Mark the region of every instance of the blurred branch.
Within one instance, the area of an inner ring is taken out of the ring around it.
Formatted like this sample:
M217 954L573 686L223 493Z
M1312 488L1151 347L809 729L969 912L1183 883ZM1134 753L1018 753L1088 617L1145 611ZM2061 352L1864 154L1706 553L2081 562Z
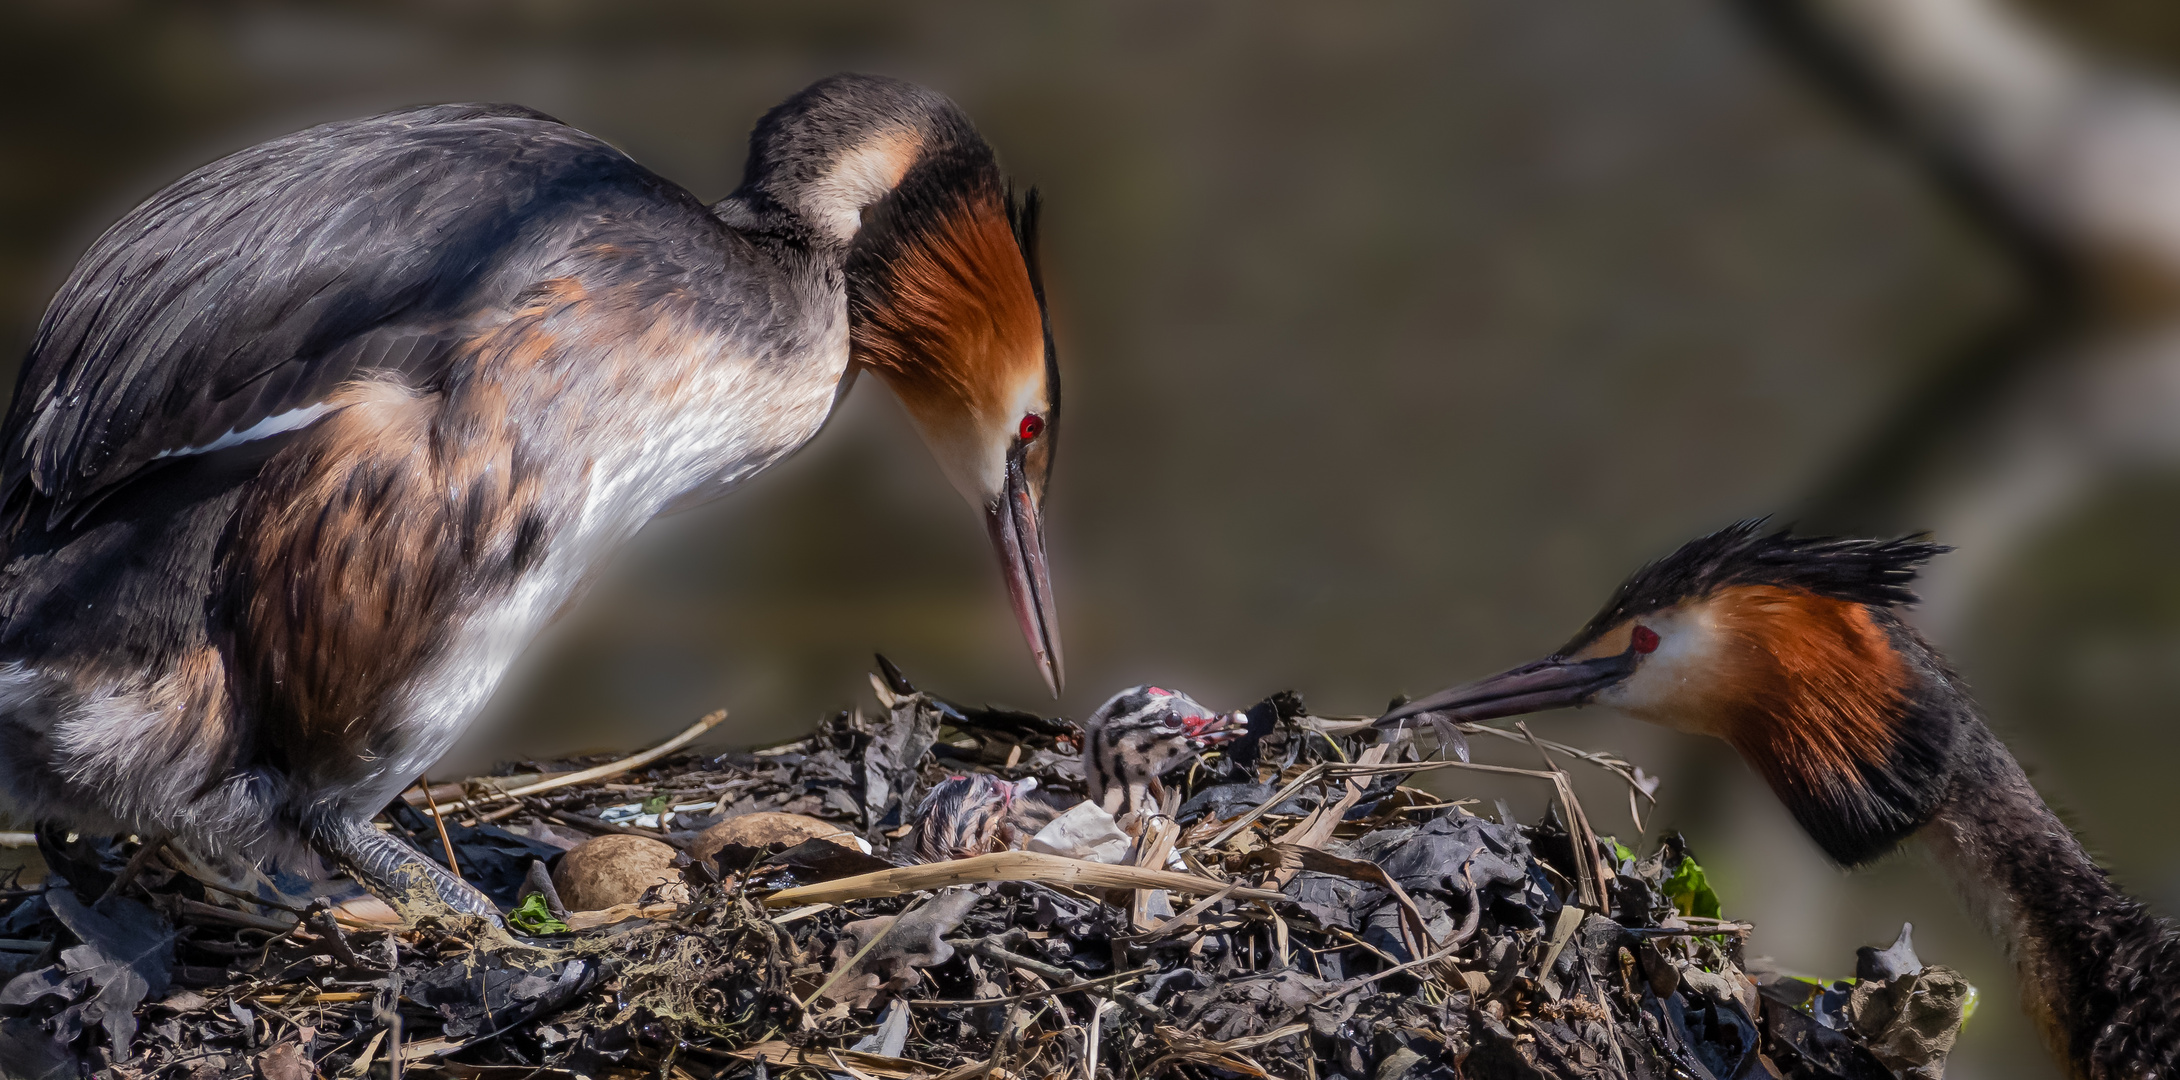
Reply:
M1732 0L1732 4L1789 65L1847 114L1887 141L1924 171L1940 192L2030 278L2032 287L2068 283L2073 275L2068 246L2051 235L2011 196L2011 192L1915 94L1916 83L1890 64L1891 50L1870 48L1868 28L1841 16L1858 5L1849 0Z
M2004 5L1988 0L1737 0L1738 5L1810 76L1858 115L1898 138L2021 259L2127 266L2129 273L2155 273L2166 291L2180 293L2180 97L2165 85L2088 57Z
M2087 54L1996 0L1733 0L1798 71L1911 159L2015 267L2025 288L2017 308L1958 348L1813 494L1804 515L1826 526L1862 530L1928 526L1965 549L1928 575L1924 624L1940 635L1963 618L1981 587L2028 540L2122 469L2180 467L2180 247L2180 92Z

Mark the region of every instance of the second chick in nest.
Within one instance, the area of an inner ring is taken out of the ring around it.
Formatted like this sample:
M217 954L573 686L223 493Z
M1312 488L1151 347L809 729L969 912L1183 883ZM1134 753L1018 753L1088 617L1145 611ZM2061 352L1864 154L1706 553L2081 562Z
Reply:
M1117 818L1130 814L1172 814L1179 793L1169 793L1159 779L1214 745L1224 744L1245 734L1249 725L1244 713L1216 713L1181 693L1145 684L1120 692L1098 709L1085 723L1083 767L1089 799Z
M907 852L919 862L947 861L1020 847L1024 836L1012 818L1019 798L1037 788L1035 777L1013 782L988 774L951 775L931 789L917 807Z

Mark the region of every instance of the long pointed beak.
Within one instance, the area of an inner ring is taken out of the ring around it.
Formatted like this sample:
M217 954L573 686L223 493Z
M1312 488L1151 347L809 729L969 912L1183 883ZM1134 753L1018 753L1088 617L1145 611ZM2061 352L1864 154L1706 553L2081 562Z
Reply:
M1423 714L1437 714L1454 722L1473 722L1584 704L1595 694L1625 678L1635 670L1638 654L1631 650L1618 655L1587 660L1574 660L1552 656L1408 703L1385 714L1374 723L1387 728Z
M1021 630L1050 691L1057 699L1065 681L1058 623L1044 545L1041 511L1018 460L1008 462L1004 492L987 509L987 523Z

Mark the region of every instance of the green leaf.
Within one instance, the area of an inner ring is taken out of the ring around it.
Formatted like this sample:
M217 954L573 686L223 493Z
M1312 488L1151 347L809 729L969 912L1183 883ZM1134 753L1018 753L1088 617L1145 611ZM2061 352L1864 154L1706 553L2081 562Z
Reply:
M1681 914L1714 919L1723 918L1719 898L1708 882L1706 873L1694 859L1686 856L1663 886L1664 893L1675 905Z
M1636 853L1613 837L1612 843L1616 859L1623 863L1631 863L1637 860Z
M552 917L546 905L544 897L541 893L531 893L508 916L509 923L522 932L534 935L556 934L568 932L569 928L566 923Z
M645 814L660 814L669 807L669 798L664 795L656 795L643 801L641 805L641 811Z

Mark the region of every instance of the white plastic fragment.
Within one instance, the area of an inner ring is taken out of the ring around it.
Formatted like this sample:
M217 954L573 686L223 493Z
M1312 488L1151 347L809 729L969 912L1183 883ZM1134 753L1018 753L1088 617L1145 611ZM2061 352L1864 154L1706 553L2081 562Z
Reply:
M1126 861L1133 843L1132 839L1120 829L1114 817L1096 804L1084 800L1055 818L1035 835L1026 846L1028 850L1110 864L1119 864Z
M596 816L601 820L612 824L648 828L659 828L659 814L645 814L640 803L629 803L599 810Z

